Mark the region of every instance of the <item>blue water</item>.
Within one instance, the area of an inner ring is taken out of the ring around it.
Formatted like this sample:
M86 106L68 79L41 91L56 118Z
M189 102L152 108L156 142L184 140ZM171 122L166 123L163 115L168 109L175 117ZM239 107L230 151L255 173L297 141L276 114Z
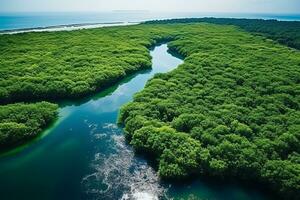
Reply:
M300 21L300 14L295 14L291 15L287 14L253 14L231 13L213 13L169 12L146 12L110 12L86 13L82 12L56 13L0 13L0 30L9 30L22 29L44 27L63 25L77 24L92 23L101 23L124 22L139 22L147 20L161 19L180 18L203 17L222 17L245 18L275 19L280 20L294 21L292 20Z

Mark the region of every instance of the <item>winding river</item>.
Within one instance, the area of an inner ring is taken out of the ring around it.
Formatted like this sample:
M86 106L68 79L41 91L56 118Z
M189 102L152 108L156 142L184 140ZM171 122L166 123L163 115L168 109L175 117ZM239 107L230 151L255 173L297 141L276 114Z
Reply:
M188 183L176 184L162 183L156 172L143 157L134 154L133 150L125 141L122 131L116 124L118 112L122 105L132 100L133 95L144 88L147 81L157 73L164 73L173 69L184 61L171 55L168 51L167 45L163 44L154 48L151 52L153 65L151 70L141 72L127 78L118 84L105 90L94 96L79 101L61 102L58 120L36 140L6 155L0 156L0 199L5 200L19 199L26 200L51 200L104 199L135 199L139 200L156 199L177 199L186 198L191 194L202 199L230 200L267 199L259 190L233 184L210 183L200 180Z

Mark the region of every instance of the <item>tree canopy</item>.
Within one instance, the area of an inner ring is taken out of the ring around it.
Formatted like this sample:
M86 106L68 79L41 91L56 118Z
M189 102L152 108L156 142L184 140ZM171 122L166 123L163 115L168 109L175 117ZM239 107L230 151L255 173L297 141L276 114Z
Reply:
M160 24L183 23L196 23L203 22L224 25L233 25L241 28L249 32L257 34L262 35L275 41L293 48L300 49L300 21L282 21L274 20L252 19L247 19L225 18L188 18L184 19L179 19L161 20L144 22L147 24Z
M157 75L148 82L144 90L135 95L133 102L124 106L120 113L120 122L124 123L127 137L136 149L153 154L158 160L159 172L162 177L169 178L178 178L196 174L200 174L226 178L235 177L240 179L264 183L284 195L287 199L300 199L300 112L299 108L300 104L300 55L299 51L284 47L262 37L252 35L230 26L222 26L203 24L189 24L176 35L176 39L169 43L169 48L185 56L185 62L172 72Z
M46 102L42 102L38 103L29 104L19 103L0 106L0 151L17 145L23 143L28 140L34 137L38 134L49 124L57 117L57 105Z

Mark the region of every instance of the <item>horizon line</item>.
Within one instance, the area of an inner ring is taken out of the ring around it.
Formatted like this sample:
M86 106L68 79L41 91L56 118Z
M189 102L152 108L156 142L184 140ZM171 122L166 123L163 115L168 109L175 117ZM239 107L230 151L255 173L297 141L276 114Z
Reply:
M116 10L112 10L92 11L77 10L71 11L0 11L0 15L2 13L98 13L121 12L129 12L134 13L139 12L144 13L142 12L149 13L193 13L216 14L277 14L282 15L286 14L293 15L300 15L300 13L290 12L242 12L218 11L171 11L147 10L135 10L117 9Z

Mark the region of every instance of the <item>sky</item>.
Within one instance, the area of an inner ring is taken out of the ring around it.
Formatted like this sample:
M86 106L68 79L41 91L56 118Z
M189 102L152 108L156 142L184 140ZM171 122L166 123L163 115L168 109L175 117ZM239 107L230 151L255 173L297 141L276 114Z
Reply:
M186 12L223 12L246 13L300 13L300 0L0 0L0 12L44 12L89 11L100 11L123 10L138 10L161 11L168 11L175 12L179 11Z

